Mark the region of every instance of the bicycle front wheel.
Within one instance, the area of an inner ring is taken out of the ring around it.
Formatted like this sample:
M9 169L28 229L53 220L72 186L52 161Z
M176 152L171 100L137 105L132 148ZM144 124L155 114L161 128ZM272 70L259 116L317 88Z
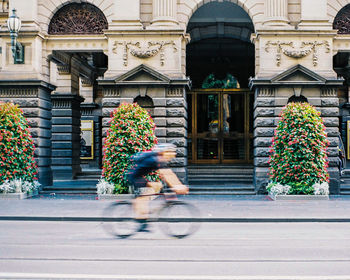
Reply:
M122 201L118 202L114 202L104 210L104 214L103 216L104 220L103 227L107 232L115 237L122 238L127 238L131 236L136 233L140 225L135 219L133 210L132 203L128 201Z
M199 222L193 219L199 217L199 212L197 208L192 205L185 202L179 201L170 201L172 202L167 202L160 212L159 217L160 227L164 233L172 237L179 238L184 238L194 233L199 227Z

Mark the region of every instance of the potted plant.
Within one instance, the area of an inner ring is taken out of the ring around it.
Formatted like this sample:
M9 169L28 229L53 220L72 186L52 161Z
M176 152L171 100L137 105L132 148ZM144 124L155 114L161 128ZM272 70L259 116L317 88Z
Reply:
M321 199L328 199L329 189L329 175L327 170L328 166L326 150L329 144L322 119L319 112L312 106L308 103L290 103L283 108L275 133L270 152L270 172L269 176L271 181L267 187L268 192L273 199L312 199L316 198Z
M102 177L97 186L99 197L109 196L112 194L128 194L130 191L125 176L126 171L132 166L131 156L139 152L149 150L157 143L157 139L155 135L155 124L148 112L137 104L122 104L111 113L112 117L105 141L104 146L104 151ZM153 174L147 179L157 179L157 175Z
M20 199L37 194L39 184L36 177L37 171L37 166L34 157L35 146L29 130L28 122L24 116L22 110L18 106L11 103L6 103L0 102L0 197L5 198L18 198Z

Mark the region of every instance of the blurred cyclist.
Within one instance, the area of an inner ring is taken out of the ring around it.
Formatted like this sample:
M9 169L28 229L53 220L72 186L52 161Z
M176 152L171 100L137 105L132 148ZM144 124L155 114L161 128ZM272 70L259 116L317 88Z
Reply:
M143 152L135 158L136 164L133 169L128 172L128 181L133 186L136 197L133 203L136 215L136 217L141 225L138 231L141 232L149 232L147 222L148 215L149 211L148 207L148 203L153 194L160 192L163 186L162 182L149 182L143 177L146 175L157 170L160 177L172 190L178 194L188 194L188 187L182 184L175 173L170 169L166 168L167 164L176 156L176 147L172 144L158 144L151 151Z

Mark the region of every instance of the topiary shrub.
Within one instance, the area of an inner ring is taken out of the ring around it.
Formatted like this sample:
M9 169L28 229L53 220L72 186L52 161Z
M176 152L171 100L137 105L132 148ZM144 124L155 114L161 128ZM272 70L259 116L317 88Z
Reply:
M157 143L157 139L155 135L155 125L151 117L145 109L144 109L135 103L133 104L121 104L120 107L114 110L104 145L104 151L102 177L109 183L115 185L115 193L128 193L128 185L125 176L125 172L131 167L132 163L131 156L139 152L149 150Z
M329 182L329 175L327 169L328 165L326 152L329 142L328 142L324 124L319 112L314 107L307 103L290 103L281 111L280 120L277 127L270 152L270 178L272 182L271 186L277 183L290 186L289 194L314 194L314 185Z
M0 102L0 191L7 192L19 192L20 190L10 189L6 186L11 186L12 182L20 181L22 186L22 190L29 190L28 183L32 183L35 186L34 180L36 180L37 168L34 156L35 145L31 136L28 123L21 110L18 106L11 103L4 103Z

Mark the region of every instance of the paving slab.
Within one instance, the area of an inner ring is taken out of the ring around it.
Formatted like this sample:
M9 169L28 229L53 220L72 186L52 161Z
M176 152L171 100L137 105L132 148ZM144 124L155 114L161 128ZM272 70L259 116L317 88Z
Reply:
M350 222L350 196L331 196L330 200L314 201L272 201L268 196L258 195L252 196L185 196L179 198L194 204L198 207L201 213L201 217L206 220L213 219L220 219L228 221L239 222L240 220L249 219L256 222L273 221L279 222L288 221L300 221L307 220L316 222L331 221ZM90 218L97 219L102 217L103 210L111 203L111 200L98 200L95 195L52 195L50 196L38 196L31 199L21 200L0 200L0 219L20 217L35 218L35 217L43 219L51 217L56 219L73 218Z

